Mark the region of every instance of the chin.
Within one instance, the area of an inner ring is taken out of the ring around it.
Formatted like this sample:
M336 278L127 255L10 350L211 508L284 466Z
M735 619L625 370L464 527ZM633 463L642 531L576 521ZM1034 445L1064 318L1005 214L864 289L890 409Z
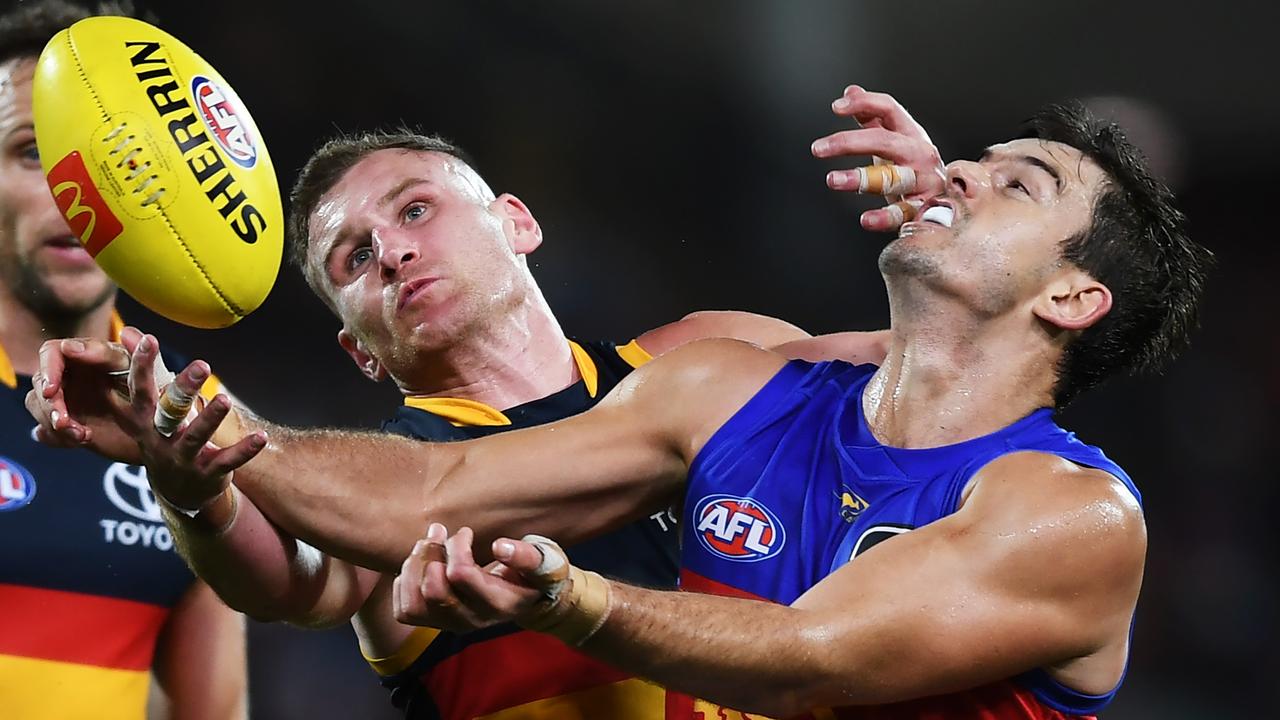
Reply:
M900 238L887 245L879 256L878 265L881 273L887 277L927 277L939 275L940 262L935 256L924 248L911 244Z
M116 286L99 270L91 273L58 274L52 277L42 278L34 283L28 281L20 284L29 307L40 316L48 315L69 319L85 315L97 309L114 298Z

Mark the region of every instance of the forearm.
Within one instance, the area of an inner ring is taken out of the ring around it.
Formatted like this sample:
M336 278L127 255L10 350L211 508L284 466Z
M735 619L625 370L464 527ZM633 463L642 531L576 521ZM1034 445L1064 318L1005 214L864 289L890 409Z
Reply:
M662 685L733 709L784 718L830 702L821 689L831 687L832 665L823 628L809 625L813 613L764 602L680 592L648 590L613 582L611 611L605 624L581 648L586 653L625 670L653 680Z
M570 545L671 505L685 469L682 459L662 445L636 436L625 422L609 421L597 408L594 422L581 415L552 425L519 430L466 442L430 443L385 434L267 428L271 442L255 459L236 471L236 483L279 527L328 554L366 568L395 573L430 521L474 529L479 555L487 554L489 541L501 535L533 533L557 536Z
M165 507L165 518L174 536L176 548L198 576L205 580L226 605L260 621L284 621L307 626L326 626L347 620L355 608L347 608L351 603L324 602L340 593L348 578L336 576L349 569L335 566L337 562L274 526L251 500L232 489L236 497L229 523L219 533ZM326 593L328 586L338 591Z
M435 449L439 446L385 434L323 430L302 430L268 424L254 417L245 422L246 430L265 429L270 443L256 458L235 472L235 484L275 525L327 554L361 566L381 570L394 570L407 554L427 523L423 514L424 487L448 468L451 451Z

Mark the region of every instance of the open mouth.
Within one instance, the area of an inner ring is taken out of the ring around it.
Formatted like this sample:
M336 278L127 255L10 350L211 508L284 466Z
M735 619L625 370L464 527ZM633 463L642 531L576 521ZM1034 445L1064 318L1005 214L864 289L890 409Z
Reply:
M955 216L955 212L953 208L943 205L935 205L926 209L919 218L920 222L937 224L948 228L952 227Z

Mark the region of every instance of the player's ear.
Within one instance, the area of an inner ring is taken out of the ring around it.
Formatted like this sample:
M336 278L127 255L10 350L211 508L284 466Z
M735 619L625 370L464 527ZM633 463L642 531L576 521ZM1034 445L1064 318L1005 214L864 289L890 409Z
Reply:
M517 197L508 193L503 193L492 202L491 208L505 218L504 225L508 235L508 240L514 252L521 255L527 254L539 247L542 241L542 232L540 226L527 206Z
M1073 268L1052 280L1037 300L1032 311L1044 321L1061 329L1075 331L1086 329L1096 323L1110 311L1113 301L1110 289L1080 269Z
M338 342L353 360L357 366L367 377L376 382L384 380L388 375L385 369L380 362L366 347L363 342L358 339L351 332L344 328L338 332Z

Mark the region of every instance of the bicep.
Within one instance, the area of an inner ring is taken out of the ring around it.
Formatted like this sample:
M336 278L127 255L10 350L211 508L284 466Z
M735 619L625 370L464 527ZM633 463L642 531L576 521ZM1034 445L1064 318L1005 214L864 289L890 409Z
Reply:
M1119 526L1099 531L1096 514L1086 505L1066 504L1059 510L1010 506L1014 507L964 509L939 521L889 539L849 562L796 601L794 607L815 612L811 619L830 634L834 679L827 689L834 694L842 683L854 682L866 694L859 702L888 702L966 689L1088 655L1106 644L1108 631L1127 622L1141 575L1141 549L1133 551L1142 531Z

